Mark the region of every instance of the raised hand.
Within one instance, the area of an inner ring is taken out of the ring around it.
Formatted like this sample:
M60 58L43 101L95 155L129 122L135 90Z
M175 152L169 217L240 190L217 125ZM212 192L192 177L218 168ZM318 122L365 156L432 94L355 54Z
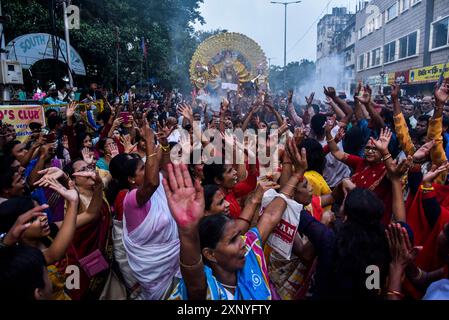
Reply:
M267 177L262 177L258 182L254 195L254 199L259 202L261 202L264 194L265 194L265 192L271 189L279 189L280 187L281 186L274 181L272 181Z
M361 96L357 96L353 97L356 98L354 99L365 105L369 104L371 100L371 96L372 92L371 87L370 89L369 85L366 85L364 88L363 95Z
M295 172L298 173L302 175L307 170L308 166L306 154L306 149L302 148L300 153L296 145L292 139L289 139L288 143L288 147L287 149L290 154L289 155L295 167Z
M63 177L66 177L66 175L64 171L56 167L51 167L37 172L39 174L44 176L36 182L35 181L34 185L38 185L43 182L45 177L50 178L56 179L57 180Z
M324 89L324 94L328 97L332 99L332 100L336 98L336 92L335 88L331 87L326 88L325 86Z
M410 156L406 157L408 158L402 160L399 164L395 161L390 162L390 164L387 163L386 168L387 168L388 176L391 179L395 179L399 180L405 175L412 165L413 163L413 158Z
M426 159L429 154L431 150L434 146L436 141L432 140L423 145L414 153L413 157L413 161L418 162L420 162Z
M83 148L82 151L82 155L83 159L88 165L92 165L94 162L94 155L92 151L88 148Z
M312 92L309 97L305 97L306 102L309 107L313 102L315 94L315 92Z
M340 127L337 133L334 138L336 143L338 143L344 139L346 132L346 131L344 127Z
M294 131L293 139L296 145L300 145L304 139L305 135L304 132L304 128L302 127L296 127Z
M75 113L77 106L77 102L73 101L67 106L66 111L66 118L68 119L72 117Z
M284 120L283 124L278 128L278 136L280 137L286 132L287 132L289 128L288 125L287 121Z
M426 173L423 177L422 183L425 184L432 184L434 181L438 176L440 174L445 171L449 170L449 163L447 162L438 167L435 165L432 166L431 170Z
M118 155L119 153L119 151L117 145L114 143L109 146L109 152L111 156L111 159Z
M53 178L49 176L45 176L40 180L42 180L39 185L41 187L45 187L50 188L58 193L66 200L70 202L78 202L79 198L78 193L74 188L70 189L67 189L58 182L57 179Z
M331 132L334 127L334 122L331 120L326 120L325 124L324 125L325 132L326 136L331 134Z
M187 168L184 164L174 166L170 163L168 166L168 181L164 178L162 182L166 194L167 200L171 213L177 224L180 232L196 232L196 229L200 220L204 215L204 192L199 180L196 180L194 184L193 183Z
M422 247L412 247L408 234L405 228L398 224L390 224L387 230L385 230L388 243L392 260L391 259L391 264L403 270L410 264L413 263L418 254Z
M391 87L391 97L394 101L395 100L399 98L400 86L399 84L392 84Z
M449 78L446 78L443 82L441 86L438 88L436 88L434 94L436 102L442 105L442 104L446 103L449 99Z
M50 159L52 152L51 154L50 150L56 148L56 143L48 143L40 147L39 152L40 156L43 158L48 159L46 160Z
M376 140L372 137L371 136L370 140L379 151L383 154L388 152L388 146L392 136L392 134L391 130L387 127L381 129L380 135L378 140Z
M121 126L120 125L124 122L124 119L121 117L116 118L113 122L112 128L113 126L113 128L117 128Z
M35 218L43 216L46 216L45 210L49 207L46 203L45 205L38 206L30 210L23 214L18 217L14 224L8 232L3 241L4 245L11 246L15 244L19 241L23 234L30 225Z
M124 152L127 153L131 153L135 151L137 147L137 143L134 144L134 146L131 142L131 137L129 134L121 137L120 138L120 139L124 147Z
M293 96L293 92L294 94L293 90L289 90L288 95L288 99L287 97L288 104L291 104L292 102Z

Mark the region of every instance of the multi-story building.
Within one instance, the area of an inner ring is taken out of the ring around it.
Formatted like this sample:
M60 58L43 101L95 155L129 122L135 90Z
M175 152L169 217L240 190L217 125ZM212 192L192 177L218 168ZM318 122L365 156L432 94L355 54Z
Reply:
M355 44L356 66L356 79L380 88L386 87L395 81L401 83L403 88L410 94L416 94L429 93L440 76L449 57L449 0L373 0L363 4L356 13L355 26L357 34L357 39ZM445 71L445 77L449 77L449 62Z
M337 89L343 89L344 84L341 80L344 76L344 72L343 68L335 69L336 65L343 65L346 40L350 41L346 35L352 29L348 27L354 17L354 14L348 13L347 8L344 7L332 8L332 14L327 14L318 22L317 29L317 51L316 70L318 79L327 79L329 75L329 68L332 68L332 78L339 80L333 84L339 88ZM337 41L338 37L341 41ZM335 74L336 72L340 74Z
M356 39L355 24L355 15L352 15L345 29L341 32L336 35L333 42L334 47L333 51L342 57L343 68L343 72L341 76L340 81L337 87L340 88L346 92L352 94L356 86L355 83L355 61L356 63L355 54L355 43Z

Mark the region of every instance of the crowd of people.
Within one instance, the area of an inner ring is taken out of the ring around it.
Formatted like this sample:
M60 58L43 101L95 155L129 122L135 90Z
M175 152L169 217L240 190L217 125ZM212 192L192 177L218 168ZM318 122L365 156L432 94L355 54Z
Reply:
M55 98L45 110L46 124L30 123L31 135L23 142L17 140L13 125L2 123L0 134L0 298L10 300L108 300L200 300L409 299L449 299L449 162L449 78L434 93L419 100L402 95L399 84L392 85L390 96L374 96L370 87L359 84L351 100L341 96L331 87L324 87L325 102L316 100L313 93L302 102L291 90L287 96L274 96L262 91L254 95L226 93L217 108L193 95L189 102L175 91L161 90L140 98L130 91L123 97L100 92L95 83L79 97L88 107L70 98L70 92L59 100L55 89L47 96ZM104 99L104 111L93 105L100 98ZM245 134L239 139L238 129Z

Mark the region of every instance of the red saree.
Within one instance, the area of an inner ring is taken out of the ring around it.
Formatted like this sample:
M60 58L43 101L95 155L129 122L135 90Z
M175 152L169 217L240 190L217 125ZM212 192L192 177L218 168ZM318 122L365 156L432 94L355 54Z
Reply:
M112 256L111 227L111 215L109 206L104 199L99 218L98 219L82 227L77 229L71 245L68 249L66 255L66 259L58 266L64 268L69 265L75 265L79 266L78 260L90 254L99 249L109 263ZM68 292L72 300L98 300L110 270L105 270L94 277L90 279L80 266L80 289L69 290Z
M435 192L424 194L420 188L419 189L410 208L407 213L407 222L412 229L414 234L414 244L418 246L423 246L423 248L417 257L416 262L419 267L425 271L433 271L444 266L444 262L440 258L437 251L438 249L437 243L439 234L443 229L445 224L449 222L449 201L448 197L449 193L449 187L436 184L434 184ZM430 226L425 215L421 200L432 196L436 196L436 198L441 207L441 213L437 221L433 227Z
M366 160L360 157L352 155L348 155L344 162L354 170L354 174L352 175L351 180L357 187L371 190L383 201L385 209L384 214L381 221L383 225L387 225L390 223L392 214L392 190L390 181L386 177L387 170L383 162L372 165L369 165Z

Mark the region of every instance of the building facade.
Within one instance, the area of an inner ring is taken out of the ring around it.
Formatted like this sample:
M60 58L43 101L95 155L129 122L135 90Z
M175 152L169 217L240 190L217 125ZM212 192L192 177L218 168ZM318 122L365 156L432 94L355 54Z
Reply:
M361 5L356 13L355 21L356 39L355 46L356 68L356 80L366 83L379 88L388 88L389 84L399 81L408 94L423 94L431 92L434 85L444 70L444 76L449 78L449 64L444 68L449 58L449 0L372 0Z
M317 78L327 82L326 85L334 85L340 90L344 90L346 86L345 78L353 77L351 73L346 74L346 68L339 68L344 64L348 64L348 70L351 70L351 57L345 62L345 54L350 54L353 49L351 42L351 30L355 29L355 15L348 12L346 7L341 7L337 8L332 8L332 14L327 14L318 22L317 29L317 55L316 66ZM332 75L332 80L336 79L336 82L328 83L330 74Z

